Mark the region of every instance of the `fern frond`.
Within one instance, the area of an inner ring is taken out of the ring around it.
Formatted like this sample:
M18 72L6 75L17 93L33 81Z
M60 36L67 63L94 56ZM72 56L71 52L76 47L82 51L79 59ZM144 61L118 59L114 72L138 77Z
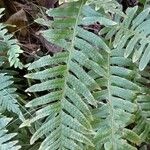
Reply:
M91 5L94 5L96 10L98 10L103 9L105 13L108 13L117 14L121 16L125 16L125 15L122 10L122 6L115 0L104 0L106 1L102 0L87 0L87 3Z
M13 35L6 33L8 32L6 28L6 25L2 24L4 23L0 23L0 51L4 53L7 53L9 64L10 62L10 66L15 66L13 67L22 69L23 68L23 64L21 62L18 57L19 57L20 54L23 53L23 52L18 44L17 40L12 38L13 36ZM5 58L1 56L0 58L0 62L1 66L3 64L5 59L3 59ZM4 9L0 9L0 18L2 15L2 11L3 13Z
M138 96L137 101L138 107L138 111L136 115L136 124L137 124L133 129L133 131L137 133L141 138L144 143L145 141L149 142L148 139L148 138L150 134L150 119L149 121L150 113L150 95L140 95L142 96Z
M144 142L149 142L149 138L148 140L150 133L150 119L149 121L150 113L150 92L149 87L144 86L147 85L150 83L149 77L150 77L149 69L148 67L142 72L138 72L140 73L140 77L136 79L137 83L140 83L140 85L142 88L142 93L144 94L138 95L138 96L136 100L136 103L138 107L138 110L136 114L135 113L136 117L135 124L136 124L134 128L133 129L134 133L135 131L141 138L143 143Z
M0 121L0 149L3 150L18 150L22 147L16 144L19 142L17 140L13 140L12 142L12 138L16 136L18 134L14 133L8 133L7 134L8 130L6 130L6 127L8 123L12 120L11 118L7 118L3 116L1 116Z
M77 3L71 3L65 8L61 7L53 10L48 11L48 15L58 17L52 22L54 28L42 32L42 34L48 41L64 48L64 51L56 54L53 57L49 56L45 56L31 64L28 69L31 70L35 70L37 72L26 75L27 78L35 79L41 81L41 83L38 83L28 88L26 92L46 92L47 94L38 97L34 99L25 106L29 107L33 107L44 106L36 112L36 116L34 118L27 120L21 126L28 125L40 119L46 118L45 122L42 125L34 134L31 139L31 145L37 140L45 135L46 137L42 143L39 149L41 150L46 149L54 150L59 149L83 149L78 143L82 143L84 145L89 145L94 146L90 139L88 135L93 134L92 128L90 123L93 118L89 108L89 104L94 107L98 105L92 94L92 91L100 88L93 78L87 74L86 69L89 70L93 69L96 73L103 76L103 69L96 63L102 60L101 55L97 52L99 49L101 47L109 51L108 47L99 37L94 34L87 31L78 26L82 18L81 16L82 8L84 3L81 1ZM93 50L93 55L90 50L91 49Z
M150 60L150 50L149 52L150 44L150 39L149 41L150 35L149 37L150 32L149 28L150 22L150 8L144 9L141 13L137 15L138 6L137 8L137 6L133 8L128 8L126 12L127 17L118 25L110 30L107 34L106 37L109 38L113 37L113 35L115 35L114 44L113 44L115 48L122 49L120 48L125 48L125 52L124 54L125 58L130 57L128 56L132 55L132 61L135 62L139 61L139 69L142 70L146 67Z
M138 84L134 83L132 78L138 76L132 67L132 63L130 59L125 59L123 56L123 50L114 49L110 54L103 54L103 56L106 61L103 66L105 68L106 76L104 77L100 77L91 71L88 73L95 78L97 82L101 86L102 90L94 93L95 99L99 101L99 107L94 109L92 112L95 117L95 122L94 120L93 125L97 133L94 140L98 147L104 147L104 149L111 149L115 150L122 149L131 149L135 150L134 144L138 146L141 142L141 140L137 133L127 128L130 124L134 123L135 119L135 115L134 114L137 110L137 106L134 102L138 93L140 93L141 89ZM133 144L129 144L128 142L129 141Z
M0 111L3 112L7 110L7 111L16 113L22 121L23 119L23 115L19 107L17 100L18 96L15 92L16 92L16 88L13 88L12 86L13 80L12 82L12 77L7 75L3 73L0 73L0 86L1 84L0 91Z

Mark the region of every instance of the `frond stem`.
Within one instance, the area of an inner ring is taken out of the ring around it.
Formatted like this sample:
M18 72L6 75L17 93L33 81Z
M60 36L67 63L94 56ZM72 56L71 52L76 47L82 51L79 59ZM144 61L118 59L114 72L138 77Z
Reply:
M110 66L110 55L112 54L108 54L107 63L108 61L108 68L107 75L108 81L107 82L108 96L109 109L110 107L109 111L110 109L111 124L111 132L112 144L112 148L113 150L117 150L115 138L115 134L114 127L115 129L114 116L114 110L112 102L112 98L111 87L111 83L110 79L111 75Z

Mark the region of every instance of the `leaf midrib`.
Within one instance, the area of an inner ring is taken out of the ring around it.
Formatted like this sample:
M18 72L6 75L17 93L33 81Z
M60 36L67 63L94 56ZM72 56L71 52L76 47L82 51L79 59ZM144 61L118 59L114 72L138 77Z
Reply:
M78 23L82 7L83 7L84 2L82 1L81 5L80 6L78 14L76 20L75 25L73 29L74 31L72 37L71 46L70 44L68 59L66 63L67 64L66 69L66 73L64 75L64 83L62 95L61 102L61 107L60 105L61 109L60 116L61 120L61 124L60 125L62 131L62 124L64 123L62 123L63 121L62 122L63 114L62 115L63 111L63 107L62 104L65 96L67 84L67 82L69 74L70 66L69 67L70 63L71 59L72 59L72 55L74 50L74 45L76 37L76 32L77 34L76 30L78 26ZM61 149L63 148L62 143L61 143L60 147ZM61 133L60 137L62 137L62 132Z
M111 66L110 62L110 58L111 54L108 54L107 60L108 64L107 69L108 69L107 72L107 82L108 96L109 109L110 113L111 121L111 131L112 145L113 147L112 148L113 150L117 150L115 138L115 134L114 127L115 129L114 124L115 124L114 119L114 110L112 102L112 98L111 87L111 75L110 64Z

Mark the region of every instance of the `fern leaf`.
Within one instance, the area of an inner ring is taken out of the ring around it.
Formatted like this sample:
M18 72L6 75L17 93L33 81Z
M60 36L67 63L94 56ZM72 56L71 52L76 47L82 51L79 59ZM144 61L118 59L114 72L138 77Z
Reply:
M97 133L94 140L96 144L99 148L100 145L104 145L105 150L110 149L116 150L119 149L126 149L126 148L135 150L136 148L132 145L137 144L138 146L141 142L139 135L135 132L131 130L127 129L127 126L133 123L135 119L135 115L134 114L137 110L137 106L134 102L138 93L140 93L141 89L138 84L134 83L130 77L131 73L135 73L127 67L132 65L131 60L128 60L124 59L123 54L123 50L115 49L109 54L103 55L104 59L108 61L104 64L103 68L104 67L106 72L106 76L104 77L100 77L91 71L88 73L95 78L97 82L101 86L102 90L94 93L94 95L95 99L99 100L99 107L95 109L92 111L94 116L97 121L92 123ZM134 144L129 145L128 141L129 141Z
M3 116L0 118L0 149L3 150L9 150L7 149L12 150L18 150L22 147L16 144L19 142L17 140L13 140L12 142L12 138L16 136L16 133L8 133L7 134L8 130L6 130L6 127L8 123L12 120L11 118L7 118Z
M150 93L149 88L145 86L145 85L150 83L149 78L150 76L149 71L150 70L146 69L145 70L141 72L142 71L137 70L137 71L139 74L140 75L136 78L136 82L141 86L142 92L142 93L137 96L136 101L135 101L138 107L138 110L135 115L136 115L135 121L135 125L133 129L133 131L137 133L140 137L142 140L142 142L149 142L150 126L149 115L150 117L150 109L149 105L150 101Z
M96 10L98 10L102 9L106 12L104 13L108 13L117 14L121 16L125 16L125 15L122 11L122 6L115 0L104 0L106 1L100 0L87 0L87 3L91 5L95 4L94 5Z
M146 141L148 141L148 139L147 139L150 133L150 120L149 122L150 110L149 106L150 100L150 96L148 95L140 95L142 96L138 96L137 101L138 107L138 111L136 115L136 121L137 125L133 128L133 131L137 133L139 135L140 135L141 138L143 142Z
M132 61L135 62L139 62L139 69L142 70L147 66L150 60L150 55L149 46L150 48L149 41L149 37L150 29L149 31L150 17L149 19L150 8L147 8L137 15L137 13L138 7L136 6L133 8L128 8L126 12L127 17L125 17L123 21L118 25L110 30L107 34L106 37L109 38L113 37L115 34L114 47L119 49L124 48L125 48L125 52L124 54L125 58L130 57L128 56L132 55ZM119 17L118 20L119 22Z
M16 113L22 121L23 119L23 115L19 107L17 100L18 96L15 92L16 92L16 88L13 88L12 86L13 80L12 82L12 77L2 73L0 75L0 86L1 84L0 91L0 111L2 112L7 110L7 111Z
M22 69L23 67L23 65L19 59L19 56L22 52L23 54L23 52L18 44L17 40L12 38L12 35L7 33L6 25L5 25L1 23L0 24L0 43L1 47L0 45L0 50L4 52L7 52L8 60L10 64L10 66L15 66L13 67ZM1 64L3 64L5 59L4 60L2 56L1 55L0 60ZM2 16L2 11L3 13L4 9L0 9L0 16Z
M29 66L28 70L34 71L30 73L25 76L25 77L41 81L41 83L37 83L33 85L26 90L28 92L38 92L40 96L34 99L25 106L30 107L35 107L42 106L42 108L36 111L36 115L32 118L25 121L21 126L22 127L30 124L41 119L45 119L46 120L42 125L33 135L30 142L32 144L40 138L44 136L47 138L41 143L40 150L47 149L55 150L58 149L82 149L82 143L85 147L87 145L94 146L89 136L94 133L91 126L91 122L93 119L90 109L90 106L97 107L97 102L94 97L92 91L100 89L100 88L96 81L88 74L86 70L92 70L101 76L104 76L104 69L97 62L103 62L102 55L98 52L101 48L110 53L110 49L100 37L83 29L79 26L82 21L82 9L84 5L83 1L74 3L69 3L65 8L61 7L51 10L47 12L49 16L55 16L56 18L52 23L53 28L41 32L44 37L49 41L65 49L64 51L56 54L53 57L49 56L45 56L34 62ZM46 93L45 95L41 94L42 92ZM89 52L92 48L93 52Z

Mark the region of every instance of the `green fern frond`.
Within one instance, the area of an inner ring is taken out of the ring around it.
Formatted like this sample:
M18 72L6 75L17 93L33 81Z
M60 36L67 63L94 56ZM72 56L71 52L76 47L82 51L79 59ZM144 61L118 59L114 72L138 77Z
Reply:
M21 53L23 53L23 51L21 50L19 45L18 44L17 40L12 38L12 35L7 33L8 32L6 28L6 27L7 26L2 23L0 23L0 49L1 53L4 52L2 53L7 53L9 64L10 62L10 66L15 66L13 67L22 69L23 67L23 65L19 59L20 58L18 58ZM1 55L0 60L0 65L2 65L6 59L4 56L5 56L4 54L3 58ZM2 13L4 10L5 9L0 9L0 17L2 17Z
M136 125L133 129L133 131L134 131L139 135L140 135L141 138L143 142L149 142L149 139L148 138L150 134L150 119L149 121L150 113L150 92L149 87L145 87L146 83L148 85L150 83L149 76L150 78L149 68L147 67L148 68L143 71L144 72L139 72L140 74L140 78L137 78L136 81L141 84L140 85L142 88L142 93L143 93L142 95L138 95L137 100L136 98L137 107L138 105L138 110L136 114L136 119L135 121Z
M108 13L117 14L121 16L125 16L125 15L122 10L122 6L115 0L87 0L87 3L90 5L94 5L96 10L98 10L102 9L106 12L104 13Z
M94 93L95 99L99 101L99 107L92 110L92 113L95 117L95 121L92 123L97 133L95 137L94 141L98 147L104 147L105 150L108 149L118 150L119 149L131 149L135 150L134 145L139 145L141 142L141 140L137 133L126 127L135 122L135 116L134 114L137 110L137 106L134 102L136 98L138 93L140 93L141 89L138 85L132 81L134 77L138 76L132 67L132 63L130 59L125 59L123 56L124 49L119 50L115 49L109 54L103 54L103 56L106 61L103 65L105 69L106 75L105 77L100 77L91 71L88 73L95 78L97 82L101 86L102 90ZM133 144L129 144L128 142L129 141Z
M35 117L23 123L22 126L29 125L34 122L40 119L44 119L46 116L46 121L42 125L34 134L31 139L31 145L37 140L45 135L46 137L42 143L39 149L41 150L46 149L54 150L58 149L83 149L78 143L82 143L85 145L89 145L94 146L90 139L88 135L93 134L92 128L90 123L93 118L89 109L89 104L94 107L98 105L92 94L92 91L100 88L93 78L90 77L85 70L85 68L89 70L93 68L94 71L100 75L103 75L103 69L96 63L102 60L101 55L96 51L101 47L102 47L109 51L108 46L97 36L83 29L78 26L81 19L81 15L82 9L84 3L80 1L81 2L75 3L70 3L65 9L60 7L53 10L48 11L48 15L58 17L53 23L54 29L50 29L41 33L47 40L64 48L64 51L56 54L52 57L48 55L43 57L30 65L28 69L31 70L35 70L37 72L26 75L27 78L35 79L43 82L34 85L28 88L27 92L44 92L48 91L48 94L38 97L34 99L25 106L30 107L35 107L42 106L44 107L35 112L37 113ZM94 55L90 51L91 47L93 51ZM59 21L59 26L54 26L58 23ZM89 43L89 41L93 43Z
M132 55L132 61L135 62L139 61L139 69L142 70L147 66L150 60L150 50L149 52L150 44L150 39L149 41L150 35L149 37L150 32L149 28L150 22L150 8L145 9L140 13L137 16L137 12L138 8L136 5L134 8L128 8L126 12L127 17L118 25L110 30L106 35L106 38L112 38L115 34L114 44L113 44L115 48L122 49L120 48L125 48L125 52L124 54L125 58L130 57L128 56Z
M96 106L97 104L90 90L91 87L99 88L98 84L87 74L83 68L83 66L90 69L92 65L96 65L95 69L98 70L99 66L91 60L81 51L75 50L76 35L79 29L78 24L83 3L81 2L79 6L73 7L73 3L66 8L55 9L49 12L50 15L60 17L64 14L69 17L65 19L65 18L54 21L55 26L59 20L62 29L52 29L43 32L44 37L53 43L57 42L58 45L68 50L65 52L61 52L52 57L46 56L40 59L29 66L29 70L37 69L40 70L25 77L41 80L43 83L36 84L27 89L28 92L34 92L49 91L49 94L37 98L28 103L26 107L33 107L43 105L43 108L37 111L36 115L33 119L27 120L29 124L39 119L47 117L45 122L34 134L31 139L31 145L33 143L44 135L47 135L46 138L41 145L39 149L41 150L45 149L49 149L53 150L58 149L82 149L77 143L78 142L93 146L92 142L84 135L92 133L92 129L90 123L92 119L91 113L88 107L88 103L92 105ZM71 20L70 30L66 23ZM47 69L41 70L40 67L48 67ZM83 57L85 59L80 59L79 57ZM88 79L87 82L84 78ZM64 12L62 15L62 11Z
M149 121L150 113L150 96L148 95L144 95L142 96L138 96L137 101L138 107L138 111L136 115L136 121L137 125L133 128L133 131L137 133L141 138L144 143L145 141L149 142L148 139L148 138L150 134L150 119Z
M3 112L7 110L7 111L16 113L22 121L23 119L23 115L19 107L17 100L18 96L15 92L16 92L16 88L13 88L12 86L13 80L12 82L12 77L7 75L3 73L0 73L0 86L1 84L0 89L0 112Z
M14 133L8 133L8 130L6 130L6 127L11 120L12 120L11 118L7 118L3 116L1 116L0 121L0 150L18 150L22 147L16 144L19 142L17 140L13 140L12 142L12 138L16 136L18 134Z

